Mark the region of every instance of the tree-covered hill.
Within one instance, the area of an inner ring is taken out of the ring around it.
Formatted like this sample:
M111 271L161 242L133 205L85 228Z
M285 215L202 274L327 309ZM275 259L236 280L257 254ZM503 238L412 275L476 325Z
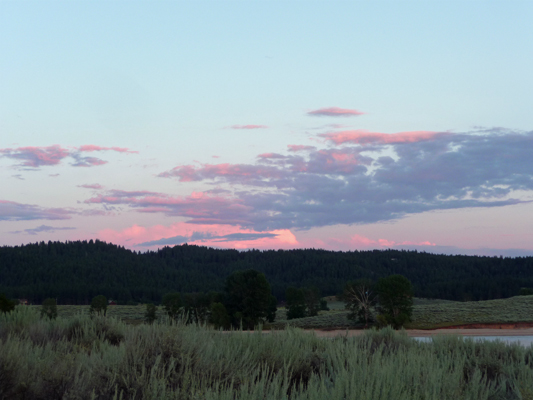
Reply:
M141 253L96 240L63 243L59 242L38 243L12 247L0 247L0 292L12 298L25 298L36 304L48 297L57 298L60 304L87 304L95 295L103 294L122 303L130 301L160 301L163 294L170 292L203 292L223 290L225 280L233 271L253 268L264 273L272 286L274 295L283 300L287 287L317 286L324 295L338 294L348 280L363 278L375 279L393 274L402 274L412 281L416 296L457 300L479 300L509 297L517 294L521 287L533 287L533 257L506 258L438 255L413 251L384 250L341 252L310 249L294 250L249 251L225 250L189 245L184 245Z

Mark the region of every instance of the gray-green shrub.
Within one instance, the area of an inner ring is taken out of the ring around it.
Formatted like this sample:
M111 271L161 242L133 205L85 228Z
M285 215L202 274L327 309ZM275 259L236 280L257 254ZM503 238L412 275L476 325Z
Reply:
M456 337L438 337L431 343L420 343L390 329L370 331L359 337L349 338L321 339L312 334L293 328L272 332L222 332L202 326L158 321L150 325L129 326L114 318L82 315L52 320L41 319L37 310L19 306L14 312L0 315L0 399L225 399L407 399L531 399L533 394L533 349L498 342L482 343Z

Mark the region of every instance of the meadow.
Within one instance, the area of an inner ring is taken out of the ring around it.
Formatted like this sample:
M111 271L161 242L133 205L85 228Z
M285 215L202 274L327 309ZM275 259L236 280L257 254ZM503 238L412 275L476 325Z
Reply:
M533 296L517 296L513 298L483 301L459 302L435 299L423 299L415 298L413 312L412 321L405 326L409 329L432 329L473 324L521 323L528 322L533 322ZM267 326L267 328L281 329L289 325L296 328L307 329L331 329L362 328L363 324L356 323L347 318L349 312L344 309L344 303L330 298L328 302L329 311L320 311L318 316L290 320L286 320L286 311L283 306L278 309L275 322ZM129 306L125 305L115 305L107 307L107 316L120 319L129 324L135 325L143 323L146 309L144 305ZM58 315L65 318L72 317L78 314L89 314L89 306L71 305L58 305ZM159 320L165 320L166 316L161 306L157 308L157 316ZM28 306L35 310L39 310L41 306Z
M363 335L351 338L320 339L313 334L294 328L264 334L259 330L253 333L216 331L205 326L161 323L150 325L129 325L116 318L79 315L49 321L40 318L38 311L30 307L18 307L14 312L0 315L0 399L160 399L359 399L386 400L439 399L533 399L533 349L496 342L480 343L452 336L437 337L431 343L422 343L387 328L380 331L370 330Z
M408 329L434 329L455 326L478 324L518 323L533 322L533 296L517 296L513 298L483 301L460 302L432 299L415 299L413 308L412 321L404 326ZM329 311L321 311L318 316L291 320L284 320L285 315L282 309L278 311L278 317L272 326L276 328L281 328L287 325L304 329L313 329L356 328L364 326L347 319L348 311L344 310L344 303L338 302L328 302Z
M512 298L472 302L449 302L430 304L424 304L416 305L413 311L412 322L406 326L407 328L420 329L430 329L461 325L473 324L510 323L533 322L533 296L517 296Z

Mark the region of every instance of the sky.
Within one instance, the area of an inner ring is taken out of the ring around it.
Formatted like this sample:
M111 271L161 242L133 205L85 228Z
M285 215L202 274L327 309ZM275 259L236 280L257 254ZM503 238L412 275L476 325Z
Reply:
M103 240L141 252L186 243L220 248L255 249L319 248L333 250L409 249L441 254L533 256L533 1L456 1L200 1L0 1L0 245L9 246L46 241Z

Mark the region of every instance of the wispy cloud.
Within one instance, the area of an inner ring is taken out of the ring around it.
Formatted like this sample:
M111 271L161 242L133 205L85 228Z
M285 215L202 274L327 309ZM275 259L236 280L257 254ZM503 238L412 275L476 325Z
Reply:
M213 179L225 175L229 177L238 177L242 180L255 180L259 176L269 176L275 178L280 178L282 174L279 168L259 165L235 164L224 163L226 164L204 164L200 167L192 165L185 165L176 167L171 170L160 173L158 177L177 177L181 182L198 181L208 179Z
M105 151L113 151L121 153L139 154L138 153L138 151L134 151L127 148L115 147L106 147L94 145L83 145L78 148L79 153L80 152L84 152Z
M73 154L72 157L74 158L75 162L71 164L72 166L77 167L89 167L107 164L107 161L94 157L83 157L78 154Z
M95 183L96 184L86 184L78 185L78 187L90 189L94 189L98 190L103 188L103 186L99 184Z
M75 213L71 210L60 208L46 208L35 205L26 204L3 200L0 200L0 221L13 221L36 220L59 220L70 219L71 215Z
M328 107L310 111L306 115L315 116L340 117L349 117L358 116L366 113L353 109L347 109L336 107Z
M233 125L228 127L228 128L233 129L243 129L247 130L254 129L265 129L269 127L265 125L259 125L249 124L247 125Z
M20 231L13 231L9 233L14 234L18 234L22 233L30 235L36 235L43 232L48 233L53 233L57 231L68 230L74 230L77 228L71 227L54 227L45 225L41 225L41 226L34 228L27 229Z
M391 134L371 132L364 130L351 130L347 131L333 132L317 135L326 139L326 141L339 145L348 143L351 144L358 144L362 145L369 144L393 144L408 143L431 140L438 135L443 136L451 134L447 133L442 133L427 131L421 131L403 132Z
M199 224L212 224L249 225L250 222L242 218L246 218L246 211L242 209L243 206L240 201L221 195L211 194L204 192L194 192L188 196L172 196L154 192L144 191L128 191L112 190L105 193L97 195L85 201L86 204L101 204L105 206L122 205L127 205L140 212L147 213L163 213L169 216L188 216L192 222Z
M62 160L70 155L70 151L58 145L54 145L46 147L21 147L12 149L8 148L0 149L0 156L14 159L22 161L19 166L36 168L42 166L46 166L57 165Z
M127 148L111 147L104 147L93 145L84 145L77 148L65 148L58 145L51 145L53 146L39 147L31 146L27 147L9 148L0 149L0 157L18 160L20 163L14 166L25 169L32 168L36 169L45 166L52 166L57 165L63 160L71 157L74 161L71 165L77 167L88 167L106 164L107 161L94 157L83 156L83 152L107 151L111 151L123 153L138 153Z
M249 248L293 248L298 246L298 242L290 230L277 230L261 232L230 225L204 224L198 224L192 225L185 222L178 222L168 226L159 225L144 227L137 224L119 231L108 229L99 232L98 237L104 240L133 247L173 246L184 243L195 244L201 244L213 247L236 248L242 249Z
M297 145L287 145L288 149L288 151L293 152L307 151L311 151L316 150L316 148L315 146Z
M176 245L193 242L204 242L207 240L218 242L253 241L260 239L277 237L278 235L274 233L235 233L217 236L207 232L194 232L189 236L184 236L178 235L173 237L160 239L141 243L136 246L143 247L147 247L157 245Z

